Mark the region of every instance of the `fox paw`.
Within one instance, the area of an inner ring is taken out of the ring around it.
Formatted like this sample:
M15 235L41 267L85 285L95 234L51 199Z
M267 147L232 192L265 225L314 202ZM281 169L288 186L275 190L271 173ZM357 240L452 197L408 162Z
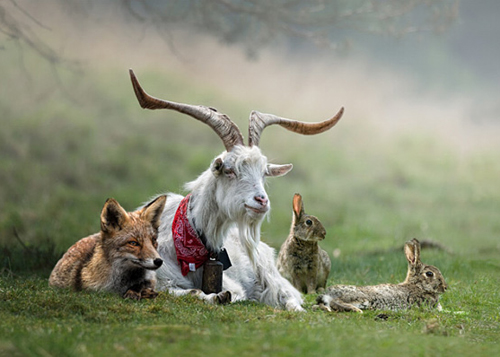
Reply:
M130 289L128 291L124 293L123 298L128 299L136 300L140 300L141 298L141 293Z
M158 292L154 291L152 288L146 288L141 291L140 298L145 299L154 299L158 296Z

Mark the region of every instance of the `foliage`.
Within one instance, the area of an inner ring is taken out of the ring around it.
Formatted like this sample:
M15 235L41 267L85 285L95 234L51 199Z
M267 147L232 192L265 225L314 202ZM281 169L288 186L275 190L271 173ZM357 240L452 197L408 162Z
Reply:
M352 37L347 34L357 32L379 36L401 36L417 32L441 32L448 29L458 16L458 0L429 1L425 0L359 0L353 1L337 0L333 1L317 0L306 3L295 0L188 0L165 1L149 0L117 0L104 2L92 0L83 1L75 0L56 0L55 4L61 8L78 22L83 18L99 21L99 14L111 6L113 15L122 15L129 21L142 23L147 27L153 26L169 42L174 44L172 30L180 27L189 29L195 32L208 33L226 44L240 44L250 56L256 56L263 48L275 43L276 39L311 43L317 46L344 49L348 47ZM61 62L61 57L46 40L37 35L37 29L51 29L37 18L36 11L21 1L13 0L4 5L0 4L0 43L12 40L32 48L51 63Z

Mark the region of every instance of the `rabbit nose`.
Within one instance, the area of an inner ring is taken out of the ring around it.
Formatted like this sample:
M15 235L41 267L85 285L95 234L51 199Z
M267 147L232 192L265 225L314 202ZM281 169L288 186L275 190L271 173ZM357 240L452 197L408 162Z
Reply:
M161 258L155 258L153 262L155 266L159 267L158 268L162 265L163 261Z

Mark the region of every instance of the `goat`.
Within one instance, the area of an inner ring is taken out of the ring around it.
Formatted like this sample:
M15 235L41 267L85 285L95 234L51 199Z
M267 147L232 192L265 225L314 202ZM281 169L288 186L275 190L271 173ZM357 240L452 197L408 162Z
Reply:
M130 75L135 94L143 109L169 109L186 114L208 125L221 138L226 150L213 160L209 168L193 181L186 184L185 189L191 193L185 197L169 192L166 206L161 217L158 239L158 251L164 262L157 272L157 290L165 290L177 296L193 294L210 303L226 303L244 300L252 300L289 310L303 311L301 294L285 279L280 275L275 265L275 250L260 240L260 228L263 220L270 210L270 202L264 187L265 177L277 177L287 174L292 168L291 164L279 165L269 164L258 146L262 131L269 125L276 124L296 133L311 135L323 132L334 126L343 115L343 108L331 119L316 123L306 123L252 111L250 117L248 146L244 145L243 137L238 127L227 115L220 113L215 108L178 103L152 97L143 90L131 69ZM224 252L224 247L229 254L232 266L224 271L222 293L205 293L201 291L203 270L203 262L211 256ZM182 237L181 231L186 232L188 238Z

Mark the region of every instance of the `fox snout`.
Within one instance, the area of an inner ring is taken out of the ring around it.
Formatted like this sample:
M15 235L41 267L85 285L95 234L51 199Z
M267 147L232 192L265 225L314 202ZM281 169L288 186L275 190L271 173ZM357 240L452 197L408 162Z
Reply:
M161 267L161 266L163 262L164 261L160 258L155 258L157 259L154 259L153 263L156 267L157 268Z
M164 261L160 258L156 258L154 259L133 259L132 262L140 266L145 269L151 270L155 270L159 268L160 268Z
M160 258L155 258L152 262L152 266L150 263L149 265L150 261L149 258L146 262L147 264L142 265L147 269L151 270L155 270L159 268L160 268L163 263L163 260Z

